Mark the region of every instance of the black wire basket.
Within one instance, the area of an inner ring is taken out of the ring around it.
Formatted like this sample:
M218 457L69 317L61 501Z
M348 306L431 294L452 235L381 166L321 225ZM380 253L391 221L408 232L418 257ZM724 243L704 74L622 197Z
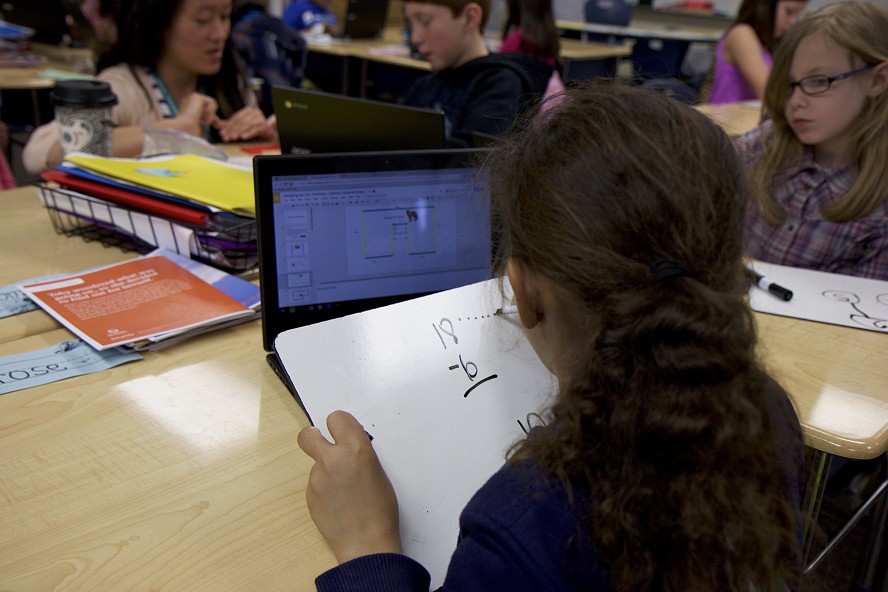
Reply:
M78 236L87 241L95 241L107 246L144 254L157 248L163 248L241 276L255 274L258 263L258 252L255 220L226 214L208 217L206 225L191 224L140 211L71 190L45 184L37 186L39 199L46 209L56 232L67 236Z

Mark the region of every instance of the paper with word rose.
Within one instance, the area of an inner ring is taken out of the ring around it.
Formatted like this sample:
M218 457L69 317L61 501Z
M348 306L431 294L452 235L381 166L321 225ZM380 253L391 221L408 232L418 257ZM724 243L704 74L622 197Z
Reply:
M44 282L21 285L20 289L42 308L82 339L98 350L123 345L162 334L215 323L253 313L251 309L162 255L150 255Z

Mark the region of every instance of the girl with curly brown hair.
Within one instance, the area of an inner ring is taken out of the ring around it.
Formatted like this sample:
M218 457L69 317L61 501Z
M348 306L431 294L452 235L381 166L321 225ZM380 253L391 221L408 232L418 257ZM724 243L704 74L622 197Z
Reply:
M800 571L798 510L802 459L801 429L786 393L766 374L756 356L754 322L745 297L748 286L741 257L747 192L742 168L728 138L704 116L657 93L609 84L568 91L559 103L509 136L489 160L491 196L498 219L500 269L507 270L523 327L538 356L558 376L558 396L545 422L515 446L503 468L480 489L460 516L460 539L447 572L443 590L562 590L688 592L720 590L768 592L794 588ZM316 460L306 496L312 517L341 564L317 578L318 590L428 590L428 576L419 564L401 554L395 494L359 422L343 411L327 418L334 445L310 427L298 436L301 447Z

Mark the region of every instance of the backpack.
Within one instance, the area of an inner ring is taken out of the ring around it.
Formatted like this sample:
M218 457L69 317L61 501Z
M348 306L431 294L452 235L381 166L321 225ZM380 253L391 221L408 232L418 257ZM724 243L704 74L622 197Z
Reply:
M307 52L307 45L304 39L296 32L288 27L281 19L269 15L257 8L246 12L232 27L231 39L249 74L262 80L262 89L258 96L260 107L266 115L272 114L271 87L275 85L300 87L303 81Z

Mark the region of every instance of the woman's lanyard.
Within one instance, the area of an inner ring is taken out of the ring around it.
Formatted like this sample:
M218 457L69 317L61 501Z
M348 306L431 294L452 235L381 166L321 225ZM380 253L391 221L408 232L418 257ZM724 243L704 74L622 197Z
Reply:
M152 80L152 86L154 94L160 108L161 115L165 118L176 118L180 112L177 104L159 73L152 68L148 72ZM204 139L210 139L210 125L205 125L202 127ZM198 92L202 92L201 88Z

